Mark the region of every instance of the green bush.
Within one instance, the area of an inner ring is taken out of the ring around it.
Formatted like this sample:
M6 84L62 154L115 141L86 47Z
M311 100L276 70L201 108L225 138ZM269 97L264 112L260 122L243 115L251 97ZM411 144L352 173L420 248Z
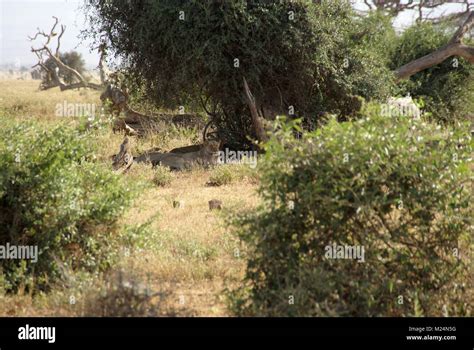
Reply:
M6 276L7 290L15 290L20 286L46 288L48 284L62 277L65 270L82 268L92 271L102 270L111 265L115 246L119 242L116 230L116 221L130 202L133 192L124 186L120 178L105 167L94 162L92 142L89 134L62 125L49 129L33 123L17 123L5 126L0 132L0 138L7 141L0 144L0 241L0 245L38 245L39 260L35 263L30 260L0 260L0 266Z
M317 131L305 134L302 141L294 138L294 129L300 129L298 123L280 123L273 137L266 146L266 154L260 166L261 176L260 192L264 204L254 213L241 214L235 220L236 231L247 246L248 263L245 286L231 293L231 305L238 314L282 316L352 316L465 315L470 313L468 297L470 236L469 231L471 203L469 183L472 141L466 129L444 129L424 121L405 118L382 118L369 109L359 121L339 123L333 120ZM364 247L364 259L330 259L326 252L333 245Z
M416 98L423 98L426 104L425 110L430 113L436 121L447 122L452 122L465 119L466 115L473 112L474 108L474 66L461 57L451 57L442 63L422 71L399 84L399 95L409 94ZM429 23L420 23L405 30L398 40L393 52L391 68L395 69L407 63L424 56L438 49L447 44L453 33L453 29L445 26L435 26Z

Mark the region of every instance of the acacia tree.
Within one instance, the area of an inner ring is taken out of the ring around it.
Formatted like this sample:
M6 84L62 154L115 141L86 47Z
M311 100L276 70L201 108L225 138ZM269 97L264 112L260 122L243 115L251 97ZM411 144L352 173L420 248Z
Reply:
M111 54L120 58L129 83L142 93L143 97L162 107L173 108L199 103L215 122L224 138L237 146L249 145L248 136L263 141L261 119L271 119L278 114L301 117L309 128L326 112L347 116L360 108L359 96L369 99L383 99L393 92L393 81L405 79L454 55L459 55L472 62L472 49L462 41L473 25L473 15L468 17L447 46L390 71L390 55L386 45L397 40L389 18L383 11L375 11L367 16L358 16L347 1L285 1L275 2L231 1L132 1L122 0L112 1L92 0L87 6L92 27L88 33L107 46ZM438 6L434 3L423 2L424 6Z
M260 138L255 121L262 117L269 119L280 113L303 118L307 124L315 123L323 112L330 112L347 115L358 109L359 101L355 96L384 99L389 93L391 76L382 51L374 49L372 42L382 42L385 35L392 30L389 23L382 20L385 31L365 18L356 17L347 1L318 2L296 1L268 2L264 1L149 1L145 0L133 1L119 0L113 1L91 0L88 5L92 29L88 32L98 40L106 39L110 52L119 57L131 83L141 88L145 97L164 107L174 108L198 101L216 123L227 141L236 145L249 145L248 136Z

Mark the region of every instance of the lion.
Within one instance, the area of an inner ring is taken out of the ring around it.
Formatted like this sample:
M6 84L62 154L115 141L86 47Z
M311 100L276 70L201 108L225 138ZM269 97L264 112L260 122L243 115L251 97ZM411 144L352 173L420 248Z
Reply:
M159 165L168 167L173 170L180 170L190 169L196 166L208 167L217 164L218 158L218 154L220 147L220 142L212 140L204 142L203 146L198 151L183 153L163 153L155 152L141 155L134 160L138 163L143 162L150 162L154 166Z

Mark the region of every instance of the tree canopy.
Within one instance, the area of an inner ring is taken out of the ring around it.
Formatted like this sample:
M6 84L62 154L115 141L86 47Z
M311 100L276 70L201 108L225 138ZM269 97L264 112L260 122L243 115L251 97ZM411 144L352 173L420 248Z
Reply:
M136 86L140 86L145 97L164 107L173 108L199 102L208 110L225 134L237 144L248 144L247 135L252 135L249 122L250 114L245 99L242 82L245 77L257 102L271 117L279 113L301 117L308 123L314 123L323 112L337 113L347 115L358 109L357 95L369 99L382 99L389 95L391 87L391 74L386 63L387 56L380 46L393 31L389 20L383 16L358 17L346 1L323 2L319 4L305 1L277 2L239 0L230 2L214 1L109 1L92 0L89 5L95 37L106 41L116 57L120 57L129 78Z

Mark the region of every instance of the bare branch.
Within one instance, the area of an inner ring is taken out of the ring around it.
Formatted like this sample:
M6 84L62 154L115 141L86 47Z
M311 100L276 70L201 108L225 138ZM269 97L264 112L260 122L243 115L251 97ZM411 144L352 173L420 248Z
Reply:
M101 83L105 86L109 82L111 74L110 70L108 69L106 61L107 51L107 46L105 42L103 42L97 47L98 51L100 54L99 62L98 66L100 74L100 79Z
M460 26L450 41L450 43L460 43L463 37L474 25L474 11L472 11L462 26Z
M39 36L45 37L46 41L42 47L36 48L32 47L31 50L37 56L38 62L35 66L39 66L51 79L51 81L43 82L40 86L41 89L47 89L58 86L60 87L61 91L65 90L81 88L90 88L98 90L104 87L101 85L90 83L76 70L63 62L60 58L60 51L61 39L66 29L66 25L61 25L61 30L59 34L55 31L59 22L58 18L53 16L54 20L55 20L49 34L47 34L38 28L37 32L34 37L28 37L32 41L36 40ZM79 81L78 83L66 84L61 80L55 68L48 67L44 61L44 54L52 61L53 61L56 67L68 72L72 75ZM57 37L57 43L54 55L49 45L53 37Z
M57 41L56 56L59 57L60 42L61 38L63 35L65 31L66 27L65 25L61 25L61 32L59 36L58 37Z

